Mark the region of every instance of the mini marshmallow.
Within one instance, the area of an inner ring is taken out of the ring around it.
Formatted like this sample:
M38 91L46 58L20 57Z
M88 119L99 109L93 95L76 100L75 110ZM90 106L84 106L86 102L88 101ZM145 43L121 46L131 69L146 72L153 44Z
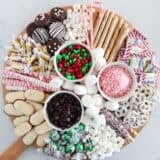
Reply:
M95 94L93 97L95 105L97 106L101 106L103 102L103 99L101 95L99 94Z
M94 105L94 98L93 100L92 96L88 95L86 95L82 97L82 102L84 106L88 108L89 107L95 106Z
M78 95L83 95L87 94L87 88L83 85L75 85L74 88L74 92Z
M98 126L102 126L101 125L105 126L106 125L106 121L105 116L101 114L102 115L99 115L95 116L94 120Z
M96 48L93 50L92 51L94 57L103 57L105 53L104 49L99 47L97 48Z
M97 58L96 57L95 64L95 69L97 72L101 70L107 63L106 64L106 59L101 57Z
M111 101L109 101L105 103L105 106L108 110L113 111L118 110L119 106L119 103L117 102Z
M96 94L98 91L98 89L96 85L91 85L93 86L87 86L87 93L90 94Z
M73 90L74 88L74 83L66 81L65 81L62 87L67 90Z
M56 89L58 89L62 86L64 82L63 79L59 78L60 77L56 77L50 81L51 86Z
M98 107L93 106L91 107L86 109L85 113L87 114L85 115L89 115L88 116L93 118L99 114L100 110Z
M97 79L95 75L88 75L85 79L85 85L87 86L91 86L96 84L97 83Z

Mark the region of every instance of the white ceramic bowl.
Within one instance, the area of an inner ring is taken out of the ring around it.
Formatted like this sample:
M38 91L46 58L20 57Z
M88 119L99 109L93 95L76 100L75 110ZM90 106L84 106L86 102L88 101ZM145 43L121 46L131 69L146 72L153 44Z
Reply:
M108 100L113 101L119 102L124 101L131 97L134 93L137 85L136 76L133 70L127 65L123 63L119 62L112 62L114 63L110 63L103 68L101 70L98 75L98 84L97 82L99 92L100 92L103 97ZM127 94L121 97L117 98L110 97L105 94L102 90L100 86L100 78L103 71L107 68L108 68L112 66L118 66L122 67L128 71L128 73L130 73L131 78L132 76L133 82L132 87L130 89Z
M80 82L84 80L87 75L91 73L94 67L94 59L90 48L86 45L80 42L76 41L71 41L64 43L56 52L54 58L54 65L56 73L63 79L70 82ZM86 48L89 52L91 56L92 65L90 69L85 76L84 75L81 79L71 80L70 80L63 76L58 70L56 59L57 55L59 55L60 51L65 48L69 45L76 45L74 44L78 44Z
M49 126L54 129L60 131L65 131L69 130L73 128L80 123L83 118L84 112L84 108L81 101L79 97L72 92L68 91L58 91L54 93L50 96L48 98L45 103L44 108L44 117ZM63 130L60 128L59 128L56 126L51 122L50 121L48 117L47 108L48 102L50 102L50 100L54 97L59 94L63 94L61 93L66 93L71 95L75 97L80 103L81 107L81 112L82 110L80 120L69 128Z

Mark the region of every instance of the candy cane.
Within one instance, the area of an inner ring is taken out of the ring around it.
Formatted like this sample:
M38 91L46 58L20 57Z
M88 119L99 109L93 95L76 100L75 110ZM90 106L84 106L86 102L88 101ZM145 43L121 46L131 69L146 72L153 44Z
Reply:
M54 88L49 84L44 82L28 76L24 75L22 75L18 73L12 71L6 70L3 71L3 76L4 78L17 79L19 80L28 82L32 84L32 86L39 87L41 87L47 90L55 91L54 90Z

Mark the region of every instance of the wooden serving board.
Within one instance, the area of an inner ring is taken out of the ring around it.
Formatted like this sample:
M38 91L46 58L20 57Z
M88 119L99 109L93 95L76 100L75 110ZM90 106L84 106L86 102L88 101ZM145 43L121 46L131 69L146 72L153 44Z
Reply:
M93 17L94 31L95 42L95 47L103 47L107 55L105 55L107 63L108 62L115 61L117 57L117 54L128 33L133 30L133 26L127 21L122 17L117 14L113 13L112 11L106 10L105 10L103 16L102 14L102 19L99 18L100 13L100 9L99 8L95 8L95 12ZM23 142L21 138L18 138L16 142L11 145L10 146L7 150L0 155L0 160L17 160L18 158L24 151L28 146L26 146ZM4 85L2 85L2 90L4 102L4 104L6 104L5 100L5 96L8 91L6 90ZM138 133L140 132L142 128L131 134L131 137L135 138L136 134L134 133ZM19 35L23 35L26 31L25 28ZM63 8L66 10L73 7L70 6L68 6ZM14 117L10 117L11 121L13 121ZM33 146L37 148L37 144L33 144ZM125 146L130 142L126 142ZM7 53L10 54L10 52Z

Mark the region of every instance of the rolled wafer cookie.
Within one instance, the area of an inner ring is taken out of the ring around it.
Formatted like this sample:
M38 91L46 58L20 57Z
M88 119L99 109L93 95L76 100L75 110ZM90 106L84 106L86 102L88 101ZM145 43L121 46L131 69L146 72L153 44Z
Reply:
M101 36L97 45L97 47L102 47L106 37L108 36L109 30L111 26L112 20L114 19L115 15L113 12L110 12L109 16L107 20L102 34L101 35Z
M97 47L97 45L101 37L101 36L103 33L104 28L110 14L110 12L108 9L105 13L104 18L103 16L102 23L100 25L99 29L95 37L94 46Z
M111 52L111 53L108 60L109 63L115 61L117 57L118 52L124 41L127 36L131 30L131 26L130 28L127 24L123 26L118 37L117 42L116 40L116 45L115 46Z
M109 45L109 44L111 41L114 34L114 32L117 26L119 19L119 17L118 16L114 16L110 25L109 31L108 32L103 43L102 47L105 51L105 47L106 49Z
M96 36L101 25L103 18L105 14L106 13L102 13L101 17L99 17L99 13L98 13L94 22L94 29L93 30L94 34L94 38L96 38Z
M106 60L109 58L111 51L113 48L117 38L118 38L118 36L120 32L122 26L124 22L124 19L122 18L120 18L118 24L115 29L114 33L108 46L104 44L103 43L103 48L105 51L105 56Z

